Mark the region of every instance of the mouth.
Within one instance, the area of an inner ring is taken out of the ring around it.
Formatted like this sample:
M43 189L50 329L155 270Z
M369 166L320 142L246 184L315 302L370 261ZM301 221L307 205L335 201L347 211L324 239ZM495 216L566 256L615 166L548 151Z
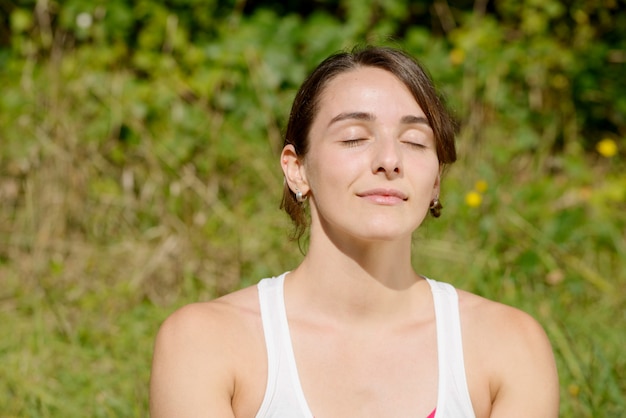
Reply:
M364 198L378 204L391 205L401 203L408 200L408 196L404 193L398 190L394 189L373 189L358 193L357 192L357 196Z

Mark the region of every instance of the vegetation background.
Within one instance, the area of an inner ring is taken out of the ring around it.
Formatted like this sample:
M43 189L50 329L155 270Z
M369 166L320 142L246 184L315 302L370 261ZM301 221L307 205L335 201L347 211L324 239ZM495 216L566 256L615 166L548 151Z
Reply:
M626 3L622 0L432 0L319 0L315 1L211 0L0 0L0 414L4 417L147 417L148 385L153 339L162 320L180 305L214 297L294 267L301 257L297 244L288 240L291 226L278 207L283 182L277 160L291 99L307 72L328 54L364 42L401 46L424 62L462 124L457 142L461 158L444 179L443 218L426 222L415 237L415 267L424 274L528 311L544 325L552 341L559 366L563 417L626 417L626 77Z

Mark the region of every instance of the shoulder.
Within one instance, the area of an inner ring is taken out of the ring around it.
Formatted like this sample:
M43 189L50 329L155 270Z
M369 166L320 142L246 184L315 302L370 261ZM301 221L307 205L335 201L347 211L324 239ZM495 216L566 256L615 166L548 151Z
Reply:
M179 309L169 316L160 327L155 344L151 380L151 410L154 416L168 416L168 412L176 412L175 416L186 416L183 412L211 411L212 415L227 416L232 415L231 399L234 393L236 377L241 363L245 361L246 356L241 356L243 347L252 347L263 339L256 286L250 287L209 302L190 304ZM211 395L212 406L205 405L207 394Z
M536 319L522 310L486 299L464 291L458 291L465 352L470 367L477 365L489 388L492 406L491 417L504 416L556 416L558 412L558 378L552 348L544 329Z
M517 308L487 299L465 291L457 290L459 297L459 306L463 322L472 332L476 332L481 337L491 341L495 339L503 344L509 344L513 342L534 345L547 343L547 338L543 329L537 320L527 313Z
M157 335L156 346L178 350L197 350L193 347L209 348L213 350L220 349L232 344L236 344L238 339L248 336L250 330L255 329L260 322L260 318L257 289L255 285L211 301L189 304L175 311L162 324Z
M177 337L198 339L211 338L211 331L219 331L222 336L222 331L231 329L238 330L256 320L259 315L259 308L257 286L252 286L207 302L193 303L182 307L171 314L162 324L159 331L158 337ZM197 329L201 329L205 332L197 333Z

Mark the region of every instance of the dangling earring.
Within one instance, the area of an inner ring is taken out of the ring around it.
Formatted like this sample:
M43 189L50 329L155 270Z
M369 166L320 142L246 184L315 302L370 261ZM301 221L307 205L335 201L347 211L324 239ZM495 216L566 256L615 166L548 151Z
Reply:
M440 217L441 213L441 211L443 207L438 198L435 198L431 203L429 209L432 216L436 218Z
M306 201L307 197L306 195L302 195L304 194L298 189L296 189L295 196L298 203L303 203Z

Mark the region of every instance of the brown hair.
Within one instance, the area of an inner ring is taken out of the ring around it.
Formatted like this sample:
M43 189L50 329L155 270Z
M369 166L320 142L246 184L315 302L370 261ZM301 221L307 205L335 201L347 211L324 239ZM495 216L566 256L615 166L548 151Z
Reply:
M290 144L294 146L297 155L301 158L306 158L309 146L308 138L311 126L317 114L321 95L328 82L340 74L362 67L373 67L385 70L396 76L409 90L424 112L433 131L437 155L442 168L456 161L455 135L456 123L445 107L435 88L431 79L422 66L412 57L403 51L388 47L374 46L356 47L350 52L343 52L332 55L319 64L303 83L296 95L291 110L283 146ZM290 216L295 225L294 238L301 238L308 224L303 205L297 201L295 195L285 183L281 206Z

